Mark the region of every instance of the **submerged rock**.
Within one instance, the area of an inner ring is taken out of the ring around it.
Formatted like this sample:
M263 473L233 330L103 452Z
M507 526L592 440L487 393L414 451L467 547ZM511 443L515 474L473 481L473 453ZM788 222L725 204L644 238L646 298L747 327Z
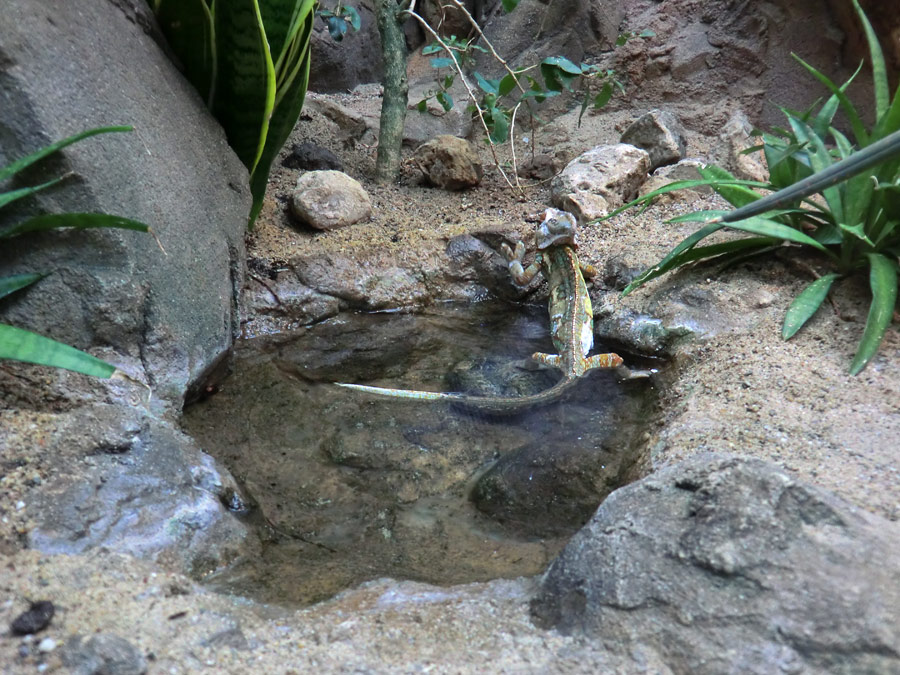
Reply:
M614 492L547 570L531 609L538 624L600 639L626 653L634 647L658 653L673 672L708 673L761 673L786 672L885 673L900 671L900 534L897 525L851 506L824 490L799 482L771 463L722 455L703 454Z

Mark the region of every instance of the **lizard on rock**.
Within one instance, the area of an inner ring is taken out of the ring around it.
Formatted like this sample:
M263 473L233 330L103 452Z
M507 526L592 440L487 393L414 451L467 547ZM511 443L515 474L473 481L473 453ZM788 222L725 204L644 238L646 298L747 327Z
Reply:
M534 260L527 268L522 265L526 246L519 240L514 252L505 244L501 246L513 280L520 285L526 285L541 271L549 286L549 307L551 335L557 354L534 353L531 359L562 371L562 378L553 387L533 395L518 397L495 397L387 388L336 382L340 386L377 395L429 401L439 400L459 404L464 407L495 414L513 414L525 409L554 402L588 370L616 368L623 364L622 358L613 352L587 356L593 345L593 321L592 308L584 277L595 275L593 268L579 262L576 252L576 222L573 214L555 209L547 209L535 233L536 254Z

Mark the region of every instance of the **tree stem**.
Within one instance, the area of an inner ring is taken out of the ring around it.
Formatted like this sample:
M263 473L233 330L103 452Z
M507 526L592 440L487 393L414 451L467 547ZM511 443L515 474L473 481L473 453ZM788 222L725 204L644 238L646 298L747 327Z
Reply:
M394 182L400 175L401 150L408 95L407 62L407 54L403 24L405 15L395 0L376 0L377 23L381 39L381 46L384 64L383 99L380 120L380 129L376 163L376 180L381 183Z

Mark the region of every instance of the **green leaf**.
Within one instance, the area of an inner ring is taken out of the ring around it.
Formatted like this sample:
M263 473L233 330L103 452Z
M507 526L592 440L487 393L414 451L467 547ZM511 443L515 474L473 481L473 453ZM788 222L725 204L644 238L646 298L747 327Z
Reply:
M45 277L47 274L34 274L24 274L16 275L0 278L0 299L16 291L26 287Z
M39 215L13 225L0 231L0 239L19 235L27 232L40 231L61 228L85 229L92 228L118 228L146 232L150 231L147 225L138 221L118 216L98 213L59 213Z
M500 96L504 96L510 93L514 89L516 88L516 78L514 78L512 74L508 74L500 80L498 88L498 92Z
M416 108L419 112L423 113L427 111L427 99L422 99L416 104Z
M850 366L850 373L856 375L864 368L876 353L891 321L896 302L898 278L896 262L878 253L867 253L870 265L870 287L873 296L864 331L858 350Z
M503 143L509 138L509 132L510 120L507 116L507 112L495 107L490 109L490 116L492 121L490 138L493 143Z
M215 47L213 43L213 19L206 0L160 0L155 10L157 20L169 46L175 54L183 68L184 74L208 105L211 101L215 74Z
M659 263L643 272L623 290L623 296L627 294L649 281L678 266L678 258L684 252L692 248L704 238L721 229L723 224L709 224L687 237L668 253Z
M332 16L328 18L326 22L330 36L337 42L341 42L345 33L348 31L348 23L341 17Z
M50 187L66 179L69 176L67 175L53 179L37 186L22 188L5 192L0 192L0 208L19 199L33 194Z
M519 0L502 0L502 4L504 11L508 13L512 11L518 6Z
M868 140L868 135L858 113L850 100L843 91L826 76L792 52L792 56L809 72L832 92L840 101L841 107L846 115L858 144L863 145L867 144Z
M593 107L595 110L599 110L608 103L611 98L613 92L613 88L611 82L606 82L599 92L594 98L593 103Z
M116 371L115 367L82 351L32 332L8 325L0 324L0 359L9 359L66 369L97 377L108 378Z
M449 93L444 91L440 91L435 95L437 100L441 105L446 112L452 109L454 105L454 101Z
M876 34L857 0L853 0L853 6L862 25L865 33L869 49L872 69L875 101L875 108L876 120L881 119L887 112L889 104L889 92L887 76L883 54Z
M476 82L481 89L488 94L499 95L499 88L500 80L489 80L483 77L477 70L474 74Z
M436 69L453 66L454 62L453 59L445 57L436 57L429 60L432 68Z
M343 9L345 16L349 17L349 22L352 27L354 31L359 32L361 28L361 19L359 14L357 10L353 7L349 6L345 6Z
M435 42L423 47L422 52L423 55L427 55L440 52L444 49L439 43Z
M788 309L783 323L782 336L784 340L788 340L814 315L825 299L834 281L840 275L833 273L821 277L813 282L797 296Z
M262 206L268 181L268 176L272 163L296 124L303 106L309 78L310 60L310 41L313 28L315 0L301 0L296 9L299 23L296 30L292 32L289 54L283 68L289 73L276 93L276 97L265 132L264 143L252 172L250 183L253 203L247 226L251 227Z
M861 222L853 226L847 225L838 221L838 225L841 230L850 234L873 248L876 246L867 235Z
M214 29L217 48L217 73L212 111L224 129L231 147L251 173L255 169L265 145L269 121L275 103L276 75L257 0L243 2L217 2L214 15Z
M564 72L573 76L577 76L582 74L582 68L566 58L564 57L557 56L553 57L548 57L541 61L542 65L555 66Z
M827 251L826 247L811 237L789 226L776 221L760 217L752 217L736 222L730 222L726 225L730 228L763 236L776 238L812 246L822 251Z
M704 180L710 181L709 186L735 207L740 207L758 200L761 196L756 192L743 185L733 184L735 177L725 170L714 165L699 167L698 171Z
M33 153L13 162L0 170L0 181L6 180L25 168L65 147L88 137L104 133L129 132L134 128L130 126L111 126L91 129L71 136L40 149Z

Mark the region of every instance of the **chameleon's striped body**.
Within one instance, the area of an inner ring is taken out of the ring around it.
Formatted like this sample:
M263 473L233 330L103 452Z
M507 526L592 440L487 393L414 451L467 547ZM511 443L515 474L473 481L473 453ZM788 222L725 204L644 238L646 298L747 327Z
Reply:
M586 372L595 368L614 368L622 365L622 358L612 353L587 356L593 345L593 321L592 308L583 273L593 276L593 269L580 263L575 248L575 220L571 214L549 208L535 235L538 250L533 263L526 268L521 264L526 250L523 243L519 242L514 253L505 244L503 248L513 280L522 286L528 283L541 271L549 284L549 305L551 337L558 354L534 353L533 359L562 371L562 379L551 388L534 395L521 397L483 397L452 393L394 389L342 383L338 385L374 394L418 400L441 400L455 403L481 411L497 414L510 414L555 401Z

